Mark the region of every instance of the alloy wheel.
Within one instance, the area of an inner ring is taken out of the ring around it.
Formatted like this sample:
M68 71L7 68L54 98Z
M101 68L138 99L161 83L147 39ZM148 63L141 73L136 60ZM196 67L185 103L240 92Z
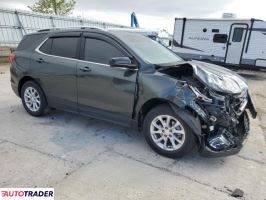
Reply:
M159 115L152 120L150 127L150 132L152 139L158 147L159 147L164 150L169 151L174 151L180 149L183 145L185 141L185 130L179 120L172 116L168 115Z
M27 87L24 93L24 97L25 103L28 109L33 112L37 112L39 110L41 105L41 101L40 96L38 92L35 88L31 87Z

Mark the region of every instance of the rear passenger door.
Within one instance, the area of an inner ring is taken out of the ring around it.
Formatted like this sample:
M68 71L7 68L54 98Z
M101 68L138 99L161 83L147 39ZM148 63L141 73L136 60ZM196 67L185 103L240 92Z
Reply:
M106 36L95 34L84 34L82 45L83 47L81 53L82 57L81 58L83 61L78 62L78 99L79 111L84 114L93 116L94 117L117 122L125 125L130 122L133 110L137 71L124 68L116 68L110 67L109 62L113 57L130 57L126 50L112 39Z
M49 106L59 108L66 110L77 111L77 91L76 78L78 51L80 43L80 32L73 32L71 33L58 33L51 36L42 44L37 49L32 58L32 72L36 79L39 80L40 84L44 91L48 100Z

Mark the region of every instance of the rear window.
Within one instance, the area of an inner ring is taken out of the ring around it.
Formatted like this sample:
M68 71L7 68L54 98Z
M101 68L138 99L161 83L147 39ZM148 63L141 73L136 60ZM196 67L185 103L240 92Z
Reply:
M19 44L16 50L23 50L28 48L32 46L31 45L40 39L44 36L45 36L45 33L41 34L37 34L29 35L24 36L22 40Z
M69 58L76 58L76 54L79 37L61 37L57 38L50 38L40 47L40 51L47 54L64 57Z

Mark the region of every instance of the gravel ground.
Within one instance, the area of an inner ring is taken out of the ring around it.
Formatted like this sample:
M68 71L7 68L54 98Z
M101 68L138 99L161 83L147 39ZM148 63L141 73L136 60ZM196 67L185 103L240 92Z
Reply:
M222 199L236 199L230 195L237 188L241 189L244 193L243 199L266 200L266 194L266 94L266 73L243 71L239 72L248 79L251 91L259 113L259 117L251 122L251 132L242 150L238 155L222 158L201 158L196 151L181 159L175 160L162 157L153 152L145 142L142 135L132 130L108 123L56 110L43 117L35 118L28 115L22 106L20 101L11 90L9 69L9 65L0 65L0 156L2 161L0 165L0 187L54 187L56 199L64 200L111 199L166 199Z

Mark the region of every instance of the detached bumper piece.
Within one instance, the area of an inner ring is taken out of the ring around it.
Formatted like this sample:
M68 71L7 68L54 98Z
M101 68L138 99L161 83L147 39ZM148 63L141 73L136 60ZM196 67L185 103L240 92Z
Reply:
M219 127L215 129L213 134L212 135L203 137L202 145L200 150L200 154L203 156L208 157L214 157L227 156L231 155L236 154L241 150L243 141L245 140L249 132L249 121L248 114L245 112L240 116L238 125L236 126L235 130L231 129L231 133L227 128L223 127Z

